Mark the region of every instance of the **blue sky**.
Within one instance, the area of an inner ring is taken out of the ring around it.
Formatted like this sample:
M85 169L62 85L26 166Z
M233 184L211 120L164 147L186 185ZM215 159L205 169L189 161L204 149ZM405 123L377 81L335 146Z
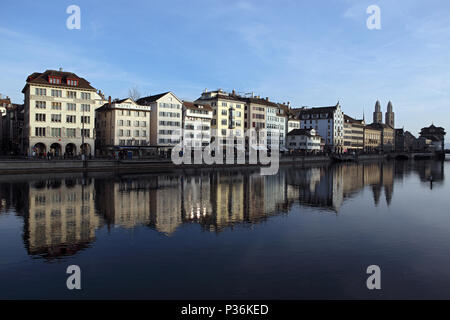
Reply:
M1 4L0 17L0 93L10 96L16 102L23 102L22 88L29 73L60 68L74 72L90 81L92 85L115 98L125 97L130 87L137 86L142 95L154 94L170 90L183 99L195 100L205 88L254 93L278 102L290 101L293 106L310 106L331 105L340 100L345 112L359 119L365 109L366 120L371 120L375 101L380 99L384 113L388 101L392 100L396 117L396 125L417 134L420 128L433 122L450 130L450 0L428 0L375 1L371 0L287 1L232 1L198 0L180 1L78 1L16 1ZM66 29L66 8L73 3L81 8L81 30ZM381 8L381 30L368 30L366 8L374 3Z

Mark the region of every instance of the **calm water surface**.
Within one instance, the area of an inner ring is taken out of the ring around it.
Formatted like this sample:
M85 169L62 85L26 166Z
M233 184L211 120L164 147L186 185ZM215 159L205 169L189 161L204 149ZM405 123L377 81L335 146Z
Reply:
M450 298L450 182L444 179L444 171L450 171L450 162L419 161L373 163L310 167L282 167L276 176L260 176L258 170L220 170L126 175L100 174L30 175L0 176L0 298L64 298L140 298L163 299L229 298L278 299L325 298ZM66 268L74 263L82 269L82 291L69 291L66 287ZM374 292L366 288L366 267L373 264L380 265L382 290Z

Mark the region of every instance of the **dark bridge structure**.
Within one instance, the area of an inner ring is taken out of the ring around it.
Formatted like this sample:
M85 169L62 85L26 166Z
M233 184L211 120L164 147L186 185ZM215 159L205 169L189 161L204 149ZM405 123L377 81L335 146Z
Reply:
M450 150L446 150L444 154L444 152L399 152L385 153L368 155L360 154L362 155L354 154L334 154L330 157L333 161L338 162L354 161L376 159L384 159L382 158L401 160L413 160L436 159L445 160L445 154L450 152Z
M387 156L392 159L403 160L416 159L414 160L429 159L445 159L445 155L446 153L450 153L450 150L445 150L445 152L441 151L442 152L397 152L391 153Z

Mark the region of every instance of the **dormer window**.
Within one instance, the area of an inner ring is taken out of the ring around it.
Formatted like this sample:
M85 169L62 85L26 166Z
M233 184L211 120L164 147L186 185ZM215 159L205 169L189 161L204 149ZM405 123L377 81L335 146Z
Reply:
M49 76L49 83L52 84L61 84L61 78L59 77L53 76Z
M70 86L78 86L78 80L72 79L67 79L67 84Z

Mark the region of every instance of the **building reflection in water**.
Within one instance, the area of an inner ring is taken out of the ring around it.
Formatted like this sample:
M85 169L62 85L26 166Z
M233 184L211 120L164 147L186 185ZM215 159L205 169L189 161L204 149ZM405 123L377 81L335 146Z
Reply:
M94 197L95 193L92 179L51 179L47 180L36 180L31 182L1 183L1 195L8 197L6 203L12 204L16 213L24 218L24 242L28 253L32 255L40 255L49 259L61 256L73 254L87 247L95 238L95 230L102 226L102 218L95 213Z
M139 179L122 179L112 178L108 179L102 178L94 180L95 192L95 204L99 215L103 217L109 226L117 226L125 228L132 228L139 225L144 225L150 222L149 210L150 200L150 192L152 181L147 181Z
M391 203L394 191L394 179L399 180L411 172L416 172L424 183L429 182L431 177L436 186L444 180L444 166L442 162L393 162L357 164L353 163L333 166L303 167L283 167L276 176L261 176L258 169L235 170L212 170L155 175L151 174L68 179L66 178L28 181L0 182L1 212L13 210L24 219L24 242L29 254L51 258L73 254L86 247L95 240L95 230L104 226L130 229L139 226L147 226L169 236L183 223L198 223L203 230L218 232L226 228L233 228L236 224L249 225L265 220L272 215L288 214L293 204L314 207L337 215L344 201L366 188L372 192L374 204L378 205L384 194L387 205Z

